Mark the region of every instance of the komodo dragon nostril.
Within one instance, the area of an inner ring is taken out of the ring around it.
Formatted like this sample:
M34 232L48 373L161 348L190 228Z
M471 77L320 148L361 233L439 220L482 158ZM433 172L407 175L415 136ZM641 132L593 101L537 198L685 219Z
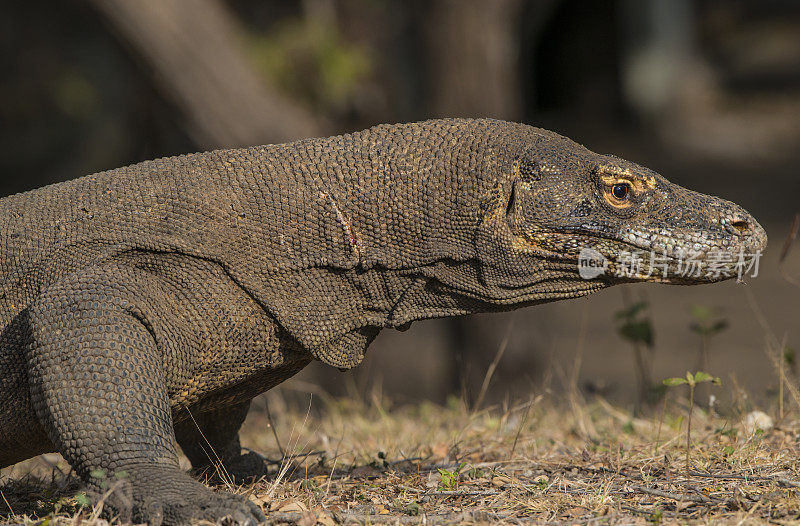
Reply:
M743 234L747 233L751 229L748 221L741 219L737 219L739 220L732 221L730 224L738 233Z

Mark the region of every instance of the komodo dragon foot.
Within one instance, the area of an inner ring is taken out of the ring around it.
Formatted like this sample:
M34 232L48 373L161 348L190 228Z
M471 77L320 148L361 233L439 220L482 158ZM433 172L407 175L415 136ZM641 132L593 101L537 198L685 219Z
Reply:
M158 526L162 524L188 524L198 520L204 520L218 523L222 519L227 518L241 526L253 526L266 520L265 515L255 503L243 499L239 496L226 493L215 493L183 472L168 466L143 466L129 470L116 477L117 485L97 483L90 486L89 493L97 502L104 498L104 504L125 523L145 523Z
M205 479L211 483L224 482L231 482L235 484L245 484L253 482L267 474L268 459L255 452L248 452L231 458L222 459L222 461L204 464L199 466L193 466L191 473L198 478Z
M175 435L179 445L192 464L192 471L195 475L208 478L212 482L232 482L239 484L251 482L267 474L268 461L258 453L250 451L243 454L239 439L238 432L248 413L250 401L237 405L214 411L208 411L186 417L175 425Z

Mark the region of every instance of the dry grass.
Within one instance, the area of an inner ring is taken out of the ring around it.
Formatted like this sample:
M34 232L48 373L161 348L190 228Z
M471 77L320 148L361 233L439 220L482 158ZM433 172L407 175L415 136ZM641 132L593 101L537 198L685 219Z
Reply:
M279 394L272 394L269 399L276 434L270 430L266 411L256 409L246 425L244 443L276 460L269 476L245 487L223 484L220 488L243 493L263 507L271 521L305 525L359 522L395 524L504 522L589 524L646 523L796 523L800 515L800 454L800 421L787 418L771 430L748 435L738 417L724 418L696 408L692 425L691 467L688 478L685 469L685 402L672 402L654 410L648 418L638 418L599 399L587 403L574 394L566 404L540 397L510 407L493 407L473 414L455 399L447 408L431 404L392 408L375 398L372 403L314 398L311 410L286 406ZM78 484L57 468L50 474L43 474L44 460L38 459L17 470L35 473L3 484L0 509L14 509L0 521L35 523L37 517L55 524L99 524L95 510L81 507L74 497Z

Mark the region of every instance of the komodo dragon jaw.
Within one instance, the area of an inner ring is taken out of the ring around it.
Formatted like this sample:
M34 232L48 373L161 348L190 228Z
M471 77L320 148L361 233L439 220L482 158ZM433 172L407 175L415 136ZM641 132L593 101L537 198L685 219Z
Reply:
M515 238L514 246L520 251L545 256L544 260L570 261L574 274L579 274L579 258L590 256L604 260L607 267L592 280L600 287L622 282L641 281L675 284L701 284L742 277L743 265L749 263L765 249L768 237L762 226L742 207L724 199L695 192L674 184L649 169L621 159L571 147L569 152L559 152L559 161L547 163L536 157L523 157L518 163L507 207L509 228ZM584 286L582 290L592 292L591 287Z

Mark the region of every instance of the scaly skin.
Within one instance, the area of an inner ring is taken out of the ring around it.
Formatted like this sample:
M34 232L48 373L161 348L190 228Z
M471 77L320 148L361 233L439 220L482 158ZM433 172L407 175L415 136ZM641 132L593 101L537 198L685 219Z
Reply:
M199 517L214 520L229 514L242 524L261 520L261 511L233 496L212 493L178 469L177 440L198 470L217 462L236 475L258 475L262 467L253 455L241 455L237 434L251 398L296 373L314 358L343 369L357 365L380 328L400 328L417 319L504 310L584 295L621 281L642 280L691 283L720 280L725 276L674 279L647 265L629 277L617 278L610 272L590 281L578 277L577 259L581 248L591 247L606 256L613 271L626 251L654 248L667 253L669 270L691 250L703 261L715 250L754 252L764 248L767 236L757 222L736 204L682 189L647 169L621 159L596 154L557 134L523 125L491 120L439 120L413 124L383 125L349 135L237 150L218 151L150 161L0 199L0 467L44 452L59 451L96 494L112 480L120 484L107 504L125 519L177 525Z

